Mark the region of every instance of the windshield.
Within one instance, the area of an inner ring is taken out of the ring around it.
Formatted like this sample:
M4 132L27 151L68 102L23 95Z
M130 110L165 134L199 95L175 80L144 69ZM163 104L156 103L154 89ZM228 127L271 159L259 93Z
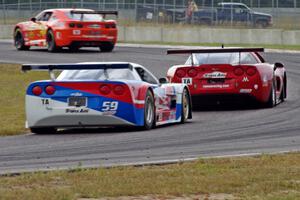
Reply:
M69 12L67 12L67 15L70 19L78 21L102 21L103 19L102 15L98 14L77 14L76 12L76 14Z
M105 69L101 69L97 70L64 70L57 78L58 81L75 80L136 80L133 74L133 72L129 69L111 69L103 70Z
M245 52L247 53L211 53L197 54L193 54L194 63L195 65L208 64L240 64L253 64L257 63L257 61L253 56L251 53ZM191 65L191 55L186 62L187 65Z

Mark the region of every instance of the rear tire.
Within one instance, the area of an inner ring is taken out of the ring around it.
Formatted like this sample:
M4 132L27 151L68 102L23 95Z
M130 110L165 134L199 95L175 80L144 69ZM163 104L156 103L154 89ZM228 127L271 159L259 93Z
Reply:
M144 127L142 127L146 130L153 129L151 128L155 127L155 111L154 102L154 98L150 90L148 90L146 96L145 100L144 115Z
M57 132L56 128L50 127L46 127L42 128L30 128L31 132L37 134L53 134Z
M189 94L186 88L183 90L182 99L182 106L181 119L181 123L185 123L189 117L190 115L191 106L190 103L190 99Z
M71 45L67 48L69 48L69 51L73 52L77 52L80 48L79 46Z
M60 47L59 47L56 45L55 38L54 34L52 30L48 30L47 35L46 33L47 49L50 52L56 52L60 50L62 48Z
M30 48L30 46L26 46L25 43L24 38L20 29L18 27L15 31L14 38L14 44L17 50L29 50Z
M112 50L113 50L115 45L113 43L107 42L109 43L104 43L100 45L102 46L99 46L99 48L101 51L102 52L112 52Z
M266 104L267 109L268 108L272 108L276 106L277 105L276 92L276 88L275 81L273 81L272 87L270 93L269 98Z

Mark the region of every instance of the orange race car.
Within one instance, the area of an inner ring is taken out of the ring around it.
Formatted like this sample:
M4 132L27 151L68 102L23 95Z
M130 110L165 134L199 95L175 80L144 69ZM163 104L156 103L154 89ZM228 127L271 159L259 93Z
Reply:
M88 9L49 9L43 11L29 21L19 23L15 26L14 33L14 45L19 50L27 50L32 46L47 47L48 51L53 52L60 50L63 47L68 47L71 51L75 51L82 47L99 47L101 51L106 52L112 51L117 41L117 29L115 20L105 20L105 15L118 15L118 11L96 11Z

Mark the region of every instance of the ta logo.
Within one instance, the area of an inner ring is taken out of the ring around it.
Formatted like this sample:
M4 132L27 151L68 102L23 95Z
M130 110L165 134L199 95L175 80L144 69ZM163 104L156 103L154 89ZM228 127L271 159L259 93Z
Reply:
M182 82L183 84L192 85L192 78L182 78Z
M244 77L242 81L243 82L249 82L249 81L248 77Z

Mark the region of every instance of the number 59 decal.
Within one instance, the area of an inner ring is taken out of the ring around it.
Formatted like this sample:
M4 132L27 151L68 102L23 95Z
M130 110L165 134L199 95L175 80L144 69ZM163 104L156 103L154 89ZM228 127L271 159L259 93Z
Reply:
M106 112L109 111L117 111L118 107L118 102L116 101L104 101L102 105L102 111Z

